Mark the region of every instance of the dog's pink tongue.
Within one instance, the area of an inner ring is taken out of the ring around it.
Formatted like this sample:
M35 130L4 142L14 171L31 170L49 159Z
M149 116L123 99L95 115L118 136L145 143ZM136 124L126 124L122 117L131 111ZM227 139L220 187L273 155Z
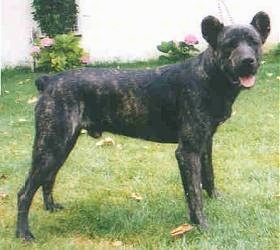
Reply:
M239 78L241 85L247 88L252 87L255 83L255 76L252 75L250 76L239 77Z

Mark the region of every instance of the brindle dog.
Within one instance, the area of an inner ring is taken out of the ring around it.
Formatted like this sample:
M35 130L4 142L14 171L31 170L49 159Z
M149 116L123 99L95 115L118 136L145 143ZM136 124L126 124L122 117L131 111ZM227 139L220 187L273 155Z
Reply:
M270 21L268 15L263 12L258 12L249 25L236 25L224 26L219 20L212 16L204 18L201 25L203 36L209 44L208 48L201 54L182 63L165 66L150 70L78 69L65 72L52 76L39 78L36 82L41 94L35 110L36 126L36 132L33 149L32 166L25 184L18 193L18 214L16 236L28 241L34 238L29 229L28 219L29 209L35 193L42 185L44 205L46 209L52 211L63 207L54 201L52 193L56 175L74 146L81 130L86 129L90 135L96 138L100 137L103 131L107 131L128 136L159 142L179 143L176 154L186 198L188 203L191 222L206 228L207 224L203 213L202 196L202 187L212 197L216 196L212 163L212 138L218 125L230 117L232 104L242 89L253 87L255 80L255 75L260 64L261 47L270 32Z

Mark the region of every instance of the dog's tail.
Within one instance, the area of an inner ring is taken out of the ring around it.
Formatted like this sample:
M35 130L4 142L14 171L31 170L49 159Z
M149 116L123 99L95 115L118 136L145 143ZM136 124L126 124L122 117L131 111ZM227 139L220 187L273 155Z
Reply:
M40 77L35 80L35 84L39 92L43 92L49 85L49 77L47 76L42 76Z

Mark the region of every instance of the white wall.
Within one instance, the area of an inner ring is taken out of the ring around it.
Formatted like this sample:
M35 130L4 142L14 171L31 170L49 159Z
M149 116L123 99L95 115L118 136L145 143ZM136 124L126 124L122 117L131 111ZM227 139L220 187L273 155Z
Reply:
M198 36L201 44L205 44L200 34L200 24L203 17L210 14L220 17L217 0L197 0L193 1L185 0L174 0L170 1L158 0L76 0L80 7L79 25L82 36L82 44L85 49L89 51L92 61L109 60L114 60L119 59L124 61L151 58L157 55L156 45L165 40L183 40L186 34L192 33ZM1 57L2 67L8 65L13 66L31 63L30 50L31 46L30 42L32 29L34 25L31 14L31 6L32 0L1 0L1 28L2 32L1 47ZM260 10L264 10L269 13L272 19L272 33L269 39L270 42L279 42L280 20L277 1L273 0L224 0L228 7L231 15L236 23L246 23L250 22L254 14ZM228 21L226 12L223 12L224 20Z
M210 14L221 18L217 0L197 0L193 1L183 0L174 0L170 1L156 0L80 0L80 28L83 35L83 47L89 51L93 61L104 60L117 60L115 59L128 60L143 59L153 57L157 55L156 45L165 40L183 40L186 34L191 33L197 35L202 44L205 44L200 34L200 25L202 18ZM277 5L275 0L257 1L259 0L224 0L235 22L249 23L256 12L263 10L269 13L272 19L272 34L269 41L279 41L279 29L280 21L276 22L276 13ZM221 5L225 23L228 23L229 18L225 9Z
M2 34L1 43L1 61L2 67L9 66L24 65L29 63L31 59L29 51L31 47L30 42L33 23L31 13L31 0L1 0L1 30Z

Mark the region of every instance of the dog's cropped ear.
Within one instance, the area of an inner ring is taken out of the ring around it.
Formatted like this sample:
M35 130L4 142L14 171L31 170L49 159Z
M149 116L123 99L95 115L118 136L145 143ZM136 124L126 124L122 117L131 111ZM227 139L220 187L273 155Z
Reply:
M260 11L262 12L258 12L253 18L251 22L251 24L259 33L261 37L263 43L265 42L270 32L270 19L268 15L264 12Z
M216 17L212 16L208 16L204 18L201 24L201 26L202 34L205 40L215 49L217 44L217 38L220 31L222 31L222 30L224 26Z

